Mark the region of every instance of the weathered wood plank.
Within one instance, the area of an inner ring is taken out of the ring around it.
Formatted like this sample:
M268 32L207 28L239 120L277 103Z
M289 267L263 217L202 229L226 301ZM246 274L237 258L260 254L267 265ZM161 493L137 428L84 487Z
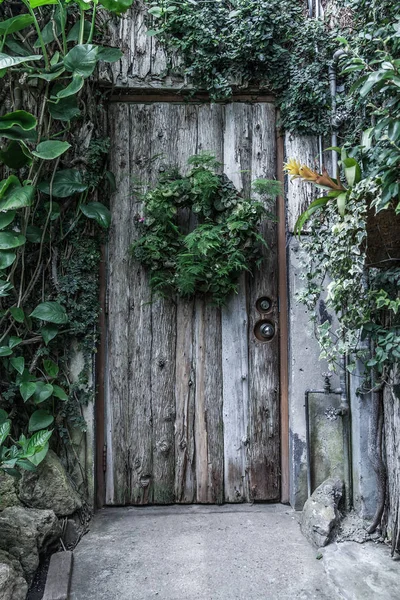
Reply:
M126 126L129 116L129 105L115 105L110 107L109 120L109 128L112 144L110 154L110 166L116 177L117 191L111 198L112 221L109 234L108 299L109 308L107 333L108 359L108 377L106 409L107 415L107 429L106 433L107 447L106 500L107 504L126 504L129 499L127 487L127 472L125 460L128 450L128 422L126 412L129 401L128 358L127 350L129 337L127 316L129 312L128 260L127 251L130 240L129 230L126 226L127 219L130 219L129 184L129 160L125 153L129 145L129 130Z
M221 344L221 317L220 310L210 305L203 298L196 300L195 327L196 387L195 398L196 403L195 424L197 494L197 503L223 503L223 425L222 402L222 367ZM217 105L200 105L198 109L198 135L197 152L208 151L214 154L218 161L223 162L223 127L224 107Z
M277 272L277 244L276 223L264 222L261 227L261 233L270 245L268 250L263 249L264 261L260 270L255 273L249 284L249 313L250 317L249 366L251 375L249 404L250 408L250 467L249 471L251 500L277 500L279 496L279 474L280 470L279 437L279 352L277 295L278 291ZM272 105L263 103L253 105L252 162L252 178L274 178L276 173L276 143L275 110ZM266 317L275 325L276 333L271 342L259 342L254 335L254 327L260 317L255 307L257 299L267 295L273 302L273 311Z
M195 337L196 379L195 402L196 481L198 503L214 503L221 504L223 500L223 427L222 402L221 349L221 328L220 311L209 305L203 298L197 298L195 302L196 308Z
M193 324L194 320L194 302L179 300L177 306L176 373L176 385L175 389L176 405L175 436L175 500L179 503L193 503L196 499L195 446L194 428L195 410L195 372L193 340L194 336Z
M122 372L120 377L127 377L129 384L129 402L124 416L129 430L129 450L124 458L129 475L128 483L129 504L146 504L152 501L152 417L151 394L151 294L146 271L130 257L128 278L124 285L129 289L130 298L129 309L129 339L125 350L129 357L129 369L125 376ZM138 180L143 184L148 183L150 175L150 146L148 142L148 132L152 124L154 107L145 105L129 105L129 114L121 125L130 131L130 143L123 151L123 155L129 155L130 163L130 189L127 197L132 207L130 215L125 214L125 228L130 232L127 249L139 235L134 223L141 213L142 206L132 189L136 185Z
M248 338L247 285L245 274L240 278L238 294L232 296L221 310L222 320L222 352L224 443L224 488L225 502L242 502L248 500L247 456L248 440L248 397L249 393ZM250 105L232 103L225 106L224 149L224 171L240 192L249 196L251 180L251 160L252 148L251 144L252 110Z

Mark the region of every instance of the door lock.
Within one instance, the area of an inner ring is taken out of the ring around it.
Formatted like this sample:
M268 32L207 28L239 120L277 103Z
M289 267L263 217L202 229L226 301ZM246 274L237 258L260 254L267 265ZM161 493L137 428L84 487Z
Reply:
M260 333L263 338L269 340L273 337L275 333L275 329L272 323L266 322L261 325L260 329Z

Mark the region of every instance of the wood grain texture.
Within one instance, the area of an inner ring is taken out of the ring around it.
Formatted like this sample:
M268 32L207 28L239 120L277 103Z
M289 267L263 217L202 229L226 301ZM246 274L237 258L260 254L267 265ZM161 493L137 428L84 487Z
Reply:
M215 105L160 103L154 104L114 104L110 114L110 133L112 137L112 166L120 186L112 201L113 223L110 234L109 259L108 371L107 428L109 463L107 474L107 504L135 504L183 502L214 503L277 499L279 491L278 337L268 344L256 341L252 330L260 316L255 309L256 300L264 294L274 299L274 311L269 317L277 324L277 301L276 225L264 224L262 230L271 246L262 269L249 282L244 275L239 284L239 294L231 298L222 312L200 296L193 301L159 299L152 297L146 272L128 256L128 248L138 234L135 222L143 207L133 189L135 180L154 185L160 172L174 166L187 173L187 158L199 151L211 151L224 166L225 171L239 189L248 196L252 178L273 177L275 172L275 109L267 103ZM178 217L187 230L195 225L194 216L184 211Z
M400 462L399 458L400 438L400 400L398 392L400 381L400 368L395 365L390 374L392 386L385 386L383 399L384 403L384 430L385 440L386 460L388 479L388 511L384 518L387 522L389 539L392 539L392 548L399 550L400 542Z
M223 384L224 454L224 493L226 502L242 502L249 499L247 470L249 386L247 279L244 274L239 281L238 294L232 295L222 310L222 360ZM252 106L245 104L228 104L225 110L224 145L224 171L239 191L247 197L250 193L251 180L252 130Z
M250 386L250 466L249 470L250 486L250 495L252 500L279 500L279 478L280 466L279 443L279 360L278 315L277 296L278 292L277 263L277 245L276 224L266 221L261 226L260 231L269 246L268 250L263 248L264 260L261 269L255 272L249 283L249 305L250 331L253 332L256 323L263 315L259 315L255 307L257 299L263 296L269 297L273 303L273 311L265 317L274 324L276 331L274 338L268 342L259 342L254 335L250 336L249 352ZM252 135L252 178L274 178L276 173L276 143L275 108L268 104L255 104L253 108Z
M129 148L129 129L123 124L129 122L129 106L115 105L110 108L110 122L109 129L112 142L110 156L110 166L116 177L117 191L111 198L112 221L109 233L108 266L108 328L107 332L108 378L108 387L106 412L107 416L107 458L108 468L106 478L106 503L111 504L128 504L128 474L126 461L129 454L129 446L128 442L129 430L126 412L129 402L129 364L127 351L129 336L128 322L130 285L127 285L129 272L128 249L131 239L131 233L125 222L130 219L131 208L129 200L129 160L126 153Z

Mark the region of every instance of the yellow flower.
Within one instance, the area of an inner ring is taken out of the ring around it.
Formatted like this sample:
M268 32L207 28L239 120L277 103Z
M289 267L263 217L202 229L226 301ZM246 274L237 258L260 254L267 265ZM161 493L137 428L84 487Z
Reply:
M316 180L319 176L319 174L311 169L305 165L301 165L300 169L299 170L299 176L303 179L307 181L316 181Z
M284 164L283 168L285 172L292 176L292 180L300 176L300 164L297 160L293 158L289 158L287 163Z

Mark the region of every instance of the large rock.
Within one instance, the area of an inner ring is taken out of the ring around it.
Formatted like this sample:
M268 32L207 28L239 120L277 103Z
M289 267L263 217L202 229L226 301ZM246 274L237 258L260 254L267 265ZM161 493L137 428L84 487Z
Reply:
M16 488L15 481L14 477L0 471L0 511L8 507L15 506L20 506L21 504L18 498Z
M25 600L28 590L28 586L23 576L23 572L19 561L6 552L0 550L0 600Z
M11 507L5 509L0 515L0 549L6 551L20 562L26 579L30 583L39 564L39 554L46 553L51 545L58 541L61 534L61 526L54 512L50 510L41 510L18 507Z
M304 505L301 521L301 528L302 532L311 543L317 547L323 547L327 545L331 539L336 526L340 523L341 515L339 511L339 506L343 493L343 482L339 479L329 478L322 483L314 492Z
M72 486L67 474L57 455L50 449L45 459L38 467L35 471L24 471L19 486L19 498L28 507L53 510L59 516L66 516L73 513L82 506L82 502L79 496Z

